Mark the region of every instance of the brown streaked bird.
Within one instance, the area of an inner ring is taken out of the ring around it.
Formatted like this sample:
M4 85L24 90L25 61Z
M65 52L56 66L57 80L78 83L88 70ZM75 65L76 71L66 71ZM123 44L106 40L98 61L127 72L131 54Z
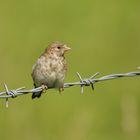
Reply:
M34 82L34 86L37 87L43 86L44 85L48 87L46 88L58 88L60 92L63 89L64 81L67 69L66 62L64 55L66 51L70 50L72 48L67 47L67 45L59 42L53 42L47 47L42 55L38 58L37 62L33 65L32 72L32 77ZM36 92L38 93L33 93L32 98L33 99L36 97L40 97L42 92Z

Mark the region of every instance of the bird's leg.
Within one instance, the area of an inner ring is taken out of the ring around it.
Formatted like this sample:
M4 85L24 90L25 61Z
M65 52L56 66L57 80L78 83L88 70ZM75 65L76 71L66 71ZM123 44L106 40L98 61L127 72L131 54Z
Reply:
M59 89L59 93L60 95L63 90L64 92L64 88L62 87L60 88Z

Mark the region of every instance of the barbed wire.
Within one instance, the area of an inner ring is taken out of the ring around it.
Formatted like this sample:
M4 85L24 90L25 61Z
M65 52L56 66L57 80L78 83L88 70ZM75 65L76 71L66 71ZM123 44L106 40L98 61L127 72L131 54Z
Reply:
M77 82L68 83L64 83L64 88L68 88L74 86L78 86L78 84L81 88L81 93L85 92L84 91L84 88L82 87L87 86L91 86L92 90L94 90L94 84L98 82L109 80L116 79L124 77L129 77L140 76L140 71L135 71L137 72L130 72L122 74L114 74L103 76L99 78L95 78L98 74L99 76L99 72L95 73L94 75L89 78L84 78L84 80L78 72L76 73L79 79L79 81ZM38 92L46 90L48 90L47 86L41 86L37 88L31 89L29 90L25 89L25 87L18 88L14 90L9 90L7 85L5 83L4 85L5 91L1 92L0 93L0 98L2 99L6 99L6 108L8 108L8 98L14 98L18 96L27 94L32 93Z

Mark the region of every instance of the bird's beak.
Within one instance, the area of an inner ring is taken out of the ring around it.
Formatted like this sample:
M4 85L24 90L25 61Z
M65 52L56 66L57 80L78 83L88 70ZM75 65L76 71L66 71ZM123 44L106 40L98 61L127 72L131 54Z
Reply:
M68 51L72 49L70 48L65 45L63 46L65 51Z

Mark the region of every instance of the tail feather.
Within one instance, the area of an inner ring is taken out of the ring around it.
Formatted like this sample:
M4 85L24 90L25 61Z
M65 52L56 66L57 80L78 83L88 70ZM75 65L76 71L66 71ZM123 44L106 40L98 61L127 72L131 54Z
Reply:
M41 90L41 92L37 92L32 94L32 99L37 98L35 97L39 98L41 96L42 92Z
M39 98L41 96L42 92L43 91L39 92L36 92L32 94L32 99L37 98L35 97ZM37 88L36 84L34 82L34 87Z

